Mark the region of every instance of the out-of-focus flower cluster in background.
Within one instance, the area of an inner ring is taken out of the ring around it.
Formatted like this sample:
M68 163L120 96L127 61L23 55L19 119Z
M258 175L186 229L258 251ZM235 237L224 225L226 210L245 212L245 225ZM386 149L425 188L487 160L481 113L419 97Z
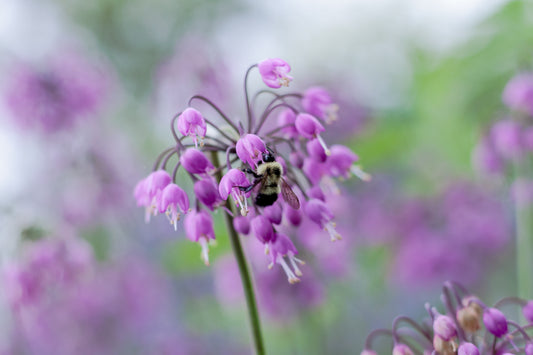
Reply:
M240 237L252 269L268 354L359 354L367 335L375 328L388 328L398 313L421 319L425 301L438 304L441 284L454 279L489 304L510 294L532 300L532 223L533 179L530 160L533 149L533 3L526 1L399 1L391 0L258 2L243 0L125 1L103 0L91 2L8 0L0 4L0 286L0 354L248 354L251 348L240 278L220 210L213 214L217 244L210 246L210 267L200 260L198 247L186 238L182 222L175 231L164 218L154 218L148 225L132 194L136 183L151 172L156 154L172 144L169 128L172 117L186 108L190 97L197 94L207 97L238 121L247 118L242 93L244 71L251 65L267 58L282 58L291 65L290 90L302 92L313 86L325 87L338 109L338 119L326 128L324 140L353 148L373 178L371 182L345 180L329 191L327 198L342 240L331 242L326 233L304 223L290 236L306 263L300 283L291 285L279 268L266 269L264 252L251 235ZM251 76L248 85L254 91L265 88L259 76ZM193 184L180 180L180 186L192 196ZM194 107L210 110L204 101Z

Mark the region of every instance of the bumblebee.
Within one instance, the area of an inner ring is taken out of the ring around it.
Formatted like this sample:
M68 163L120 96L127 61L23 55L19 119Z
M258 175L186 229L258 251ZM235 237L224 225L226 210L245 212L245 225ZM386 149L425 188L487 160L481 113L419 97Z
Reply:
M281 193L286 203L294 209L300 209L300 203L298 198L289 185L283 178L283 168L281 164L275 160L274 154L270 151L262 154L262 160L255 171L251 169L244 169L245 172L253 175L255 179L251 185L247 187L240 187L241 191L248 192L255 188L258 184L260 186L255 198L255 204L262 207L269 206L273 204L278 199L278 195Z

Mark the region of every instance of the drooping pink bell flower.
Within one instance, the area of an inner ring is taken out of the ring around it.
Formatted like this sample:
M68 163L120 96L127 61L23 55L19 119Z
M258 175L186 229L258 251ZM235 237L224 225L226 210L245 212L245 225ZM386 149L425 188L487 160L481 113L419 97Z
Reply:
M308 141L306 145L308 156L312 159L320 163L324 163L328 157L323 147L318 139L312 139Z
M134 190L134 196L137 201L137 206L145 206L145 221L149 222L151 214L155 216L157 214L159 205L161 201L162 190L169 184L171 183L171 177L165 170L157 170L144 179L138 182Z
M290 161L293 166L299 169L302 169L304 164L304 155L299 151L293 151L295 152L291 152L289 158Z
M330 236L332 242L343 238L340 235L335 229L336 226L334 222L332 222L334 215L332 212L324 202L318 199L313 198L308 201L304 206L304 210L306 214L311 220L317 224L323 229L327 231Z
M179 131L185 136L191 136L195 144L196 149L198 146L198 140L201 147L203 144L203 140L205 137L207 128L205 120L202 115L199 111L193 108L188 108L179 115L177 125Z
M231 169L222 177L219 186L219 190L220 196L224 201L231 195L236 205L240 207L241 215L246 216L248 212L247 198L246 193L238 187L246 187L250 186L250 183L246 177L245 173L238 169Z
M297 138L299 134L294 125L296 120L296 113L292 109L288 108L281 111L278 116L278 127L282 127L281 132L288 138Z
M194 191L195 195L198 199L201 202L212 211L223 202L220 196L219 192L218 187L215 180L211 176L203 179L196 181L194 185Z
M285 219L292 225L294 226L298 226L300 225L302 221L302 216L301 211L299 208L298 210L291 208L286 208L283 210Z
M167 185L162 192L162 195L159 207L159 212L161 213L165 212L170 222L174 227L175 230L177 230L177 220L178 222L182 213L187 213L189 209L189 200L188 196L185 191L176 184L172 183ZM178 212L178 207L181 212Z
M295 257L298 253L297 249L289 238L289 237L281 233L276 233L274 241L271 244L271 257L272 261L268 268L272 268L275 262L280 265L286 273L289 283L293 284L300 281L297 276L302 276L302 273L297 264L305 265L305 262ZM285 255L287 257L292 267L292 271L291 269L284 259Z
M296 116L295 125L296 129L301 136L308 139L318 139L318 140L323 148L326 155L330 156L330 151L320 134L322 132L325 130L324 126L313 116L309 114L305 113L301 113Z
M328 92L324 88L320 87L312 87L305 91L302 100L302 105L305 111L311 114L324 120L329 123L334 121L337 119L338 105L334 104Z
M184 222L184 226L186 235L191 241L199 243L202 249L201 253L201 257L205 264L209 266L209 256L208 258L209 249L208 244L210 240L215 240L215 236L213 226L213 221L210 214L203 210L198 211L194 210L186 215Z
M271 59L266 59L258 63L258 68L261 76L264 83L271 88L279 88L282 86L288 86L290 81L294 79L288 75L291 69L290 65L282 59L274 58L269 58Z
M239 159L248 164L252 167L257 167L257 163L262 160L262 154L267 152L266 146L261 138L254 134L246 134L237 141L236 146L236 152Z
M243 235L248 235L250 231L251 227L250 220L250 216L238 216L234 217L233 222L234 227L237 232Z
M507 320L504 314L499 310L495 308L487 308L484 312L483 317L483 321L487 330L495 336L500 337L506 334L508 330Z
M347 147L342 145L333 145L330 149L331 153L326 162L328 172L330 176L338 177L349 178L351 173L364 181L371 181L371 175L363 171L359 165L355 165L353 164L359 160L358 156Z
M214 167L210 160L199 150L191 148L186 150L181 156L180 161L182 165L189 173L194 174L207 174L214 169Z
M496 150L493 142L490 136L487 136L482 139L476 146L473 151L472 160L475 167L479 170L483 172L490 173L501 173L504 169L505 163L503 157Z
M270 243L275 239L275 235L272 223L268 218L263 215L256 215L251 221L251 230L254 235L261 243L265 245L265 253L269 253Z

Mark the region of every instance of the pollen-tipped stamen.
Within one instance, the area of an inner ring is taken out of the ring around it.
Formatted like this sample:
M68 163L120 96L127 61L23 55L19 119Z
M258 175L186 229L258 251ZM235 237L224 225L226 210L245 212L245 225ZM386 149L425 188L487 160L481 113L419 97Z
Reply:
M364 181L371 181L372 177L371 175L363 171L360 165L353 165L350 169L351 172L360 179Z
M277 261L282 267L288 278L289 283L292 284L299 282L300 280L293 272L289 267L285 261L281 256Z
M336 231L335 226L336 226L334 222L329 222L324 226L324 230L327 231L330 236L332 242L334 242L342 239L342 236Z
M319 134L316 136L320 144L323 148L326 155L326 156L330 156L331 154L331 152L327 146L327 145L321 136Z

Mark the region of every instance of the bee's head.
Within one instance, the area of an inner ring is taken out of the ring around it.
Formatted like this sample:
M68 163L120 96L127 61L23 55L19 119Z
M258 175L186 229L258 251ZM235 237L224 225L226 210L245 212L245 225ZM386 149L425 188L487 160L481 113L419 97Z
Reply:
M271 162L275 162L275 158L271 151L268 151L262 154L262 160L266 163Z

